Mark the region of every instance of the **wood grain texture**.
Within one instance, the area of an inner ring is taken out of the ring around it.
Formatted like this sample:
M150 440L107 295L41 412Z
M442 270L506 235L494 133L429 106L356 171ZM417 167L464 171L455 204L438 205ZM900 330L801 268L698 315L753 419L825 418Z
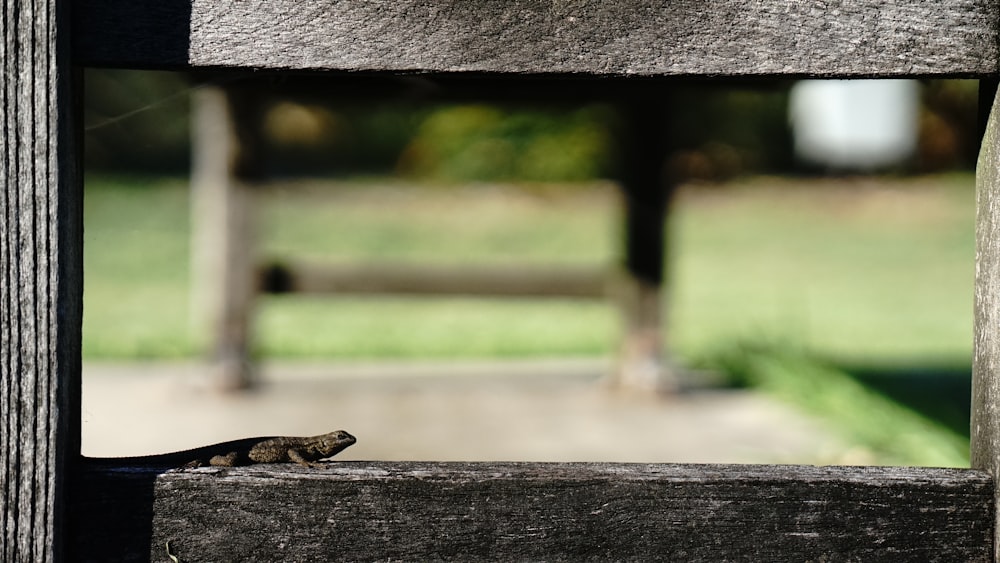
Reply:
M810 75L823 76L982 75L998 71L997 11L992 0L827 0L811 2L792 0L647 0L548 2L533 0L193 0L85 0L80 2L77 55L81 63L105 66L319 69L348 71L539 74L581 74L611 76L686 76Z
M68 63L68 3L55 0L0 0L0 204L0 561L51 561L60 559L66 458L79 452L79 392L82 267L81 191L75 168L76 159L71 91L75 78Z
M1000 113L1000 99L994 92L994 99L982 142L977 168L976 267L974 309L974 343L971 436L971 463L973 467L988 471L996 478L1000 473ZM995 542L1000 542L1000 527L998 527ZM1000 490L996 499L1000 507Z
M331 560L498 560L837 561L991 561L992 479L984 472L944 469L627 464L450 463L341 462L316 471L280 465L230 469L202 469L159 473L148 468L83 469L79 489L85 492L72 511L80 526L75 530L74 551L84 561L163 560L166 541L182 560L324 561Z

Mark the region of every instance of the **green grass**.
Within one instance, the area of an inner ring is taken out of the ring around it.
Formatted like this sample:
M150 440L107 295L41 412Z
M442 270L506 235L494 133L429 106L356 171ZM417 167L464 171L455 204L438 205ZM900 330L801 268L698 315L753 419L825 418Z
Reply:
M137 178L102 178L86 181L85 204L85 283L83 349L86 358L167 358L191 356L197 349L188 320L188 200L185 183Z
M411 186L386 188L362 183L335 190L308 184L262 193L259 218L262 254L337 262L380 260L465 264L474 262L606 265L613 257L615 215L607 196L556 191L527 193L482 187L472 190L421 190ZM616 331L615 312L605 304L593 302L462 299L405 299L307 298L286 296L263 299L257 316L257 349L266 356L360 358L385 357L483 357L541 355L592 355L612 352ZM201 335L189 322L187 187L182 181L94 178L86 183L86 276L84 355L89 358L145 358L194 356L201 350ZM570 212L559 211L564 202Z
M864 384L847 372L788 345L745 343L727 348L712 359L713 367L726 374L735 384L750 386L773 394L816 416L835 422L835 426L850 442L865 447L872 462L887 465L910 465L944 467L969 467L969 434L956 431L934 417L900 403ZM935 402L940 406L948 398L937 396ZM964 425L968 429L968 414Z
M565 301L550 302L541 307L534 303L521 301L509 302L463 299L432 300L420 302L408 299L305 299L274 299L264 304L260 313L260 352L269 357L410 358L563 356L586 356L610 351L617 336L613 329L612 311L606 306Z
M714 353L720 342L781 338L819 355L853 363L967 359L970 352L974 206L971 175L885 181L859 185L837 181L804 182L763 178L724 187L685 191L679 199L672 229L671 347L690 360ZM361 182L333 190L316 185L294 186L262 194L260 219L263 254L345 262L363 259L456 263L614 264L617 250L617 213L613 191L514 191L493 187L432 190ZM446 356L601 355L613 351L617 315L604 304L572 301L410 300L322 299L283 297L263 300L257 340L264 354L282 357L439 357ZM95 177L87 180L86 239L85 357L94 358L181 357L197 355L201 342L188 323L188 202L185 183L175 180Z
M802 182L759 179L719 193L715 201L694 201L686 208L682 200L676 226L678 255L674 323L678 349L700 351L713 342L781 338L821 355L854 362L967 358L971 349L971 313L974 266L974 200L971 177L960 176L907 181L887 181L854 186L834 181Z
M767 389L806 410L832 419L854 440L875 450L878 462L923 465L962 465L967 441L967 388L972 338L972 290L974 271L974 192L971 174L925 178L852 181L758 178L719 187L687 188L679 196L671 229L670 347L685 363L722 368L737 381ZM366 260L450 263L615 264L618 245L616 195L607 185L581 190L532 186L522 190L491 186L427 189L379 180L361 180L335 186L305 182L259 193L261 254L339 262ZM406 299L317 298L265 297L258 311L257 349L264 356L286 358L444 358L455 357L596 356L614 353L618 332L616 312L606 304L566 300ZM88 177L86 187L84 356L91 359L184 358L199 355L203 340L189 320L188 253L188 198L186 181L169 179ZM911 376L927 366L948 366L914 384Z

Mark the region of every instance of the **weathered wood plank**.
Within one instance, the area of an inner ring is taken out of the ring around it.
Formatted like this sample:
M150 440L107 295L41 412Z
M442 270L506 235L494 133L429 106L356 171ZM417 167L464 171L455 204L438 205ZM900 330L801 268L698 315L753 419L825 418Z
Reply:
M459 560L878 561L990 561L992 552L993 484L988 474L978 471L910 468L622 464L453 463L342 462L315 471L289 466L186 470L164 473L135 467L115 469L85 468L80 476L80 496L72 511L77 523L73 550L84 561L161 560L166 541L182 560L324 561L329 560Z
M531 0L390 0L368 1L342 0L86 0L78 3L78 62L106 66L318 69L351 71L587 74L607 76L768 75L866 76L935 75L986 75L998 71L997 11L992 0L829 0L817 3L792 0L649 0L550 2Z
M974 307L974 341L971 440L971 463L973 467L988 471L996 478L1000 473L1000 112L1000 98L989 88L982 88L981 94L993 94L992 110L987 122L977 165L976 269ZM1000 541L1000 526L996 531L996 541ZM1000 490L996 498L1000 507ZM1000 550L996 555L1000 561Z
M473 265L459 267L453 266L411 265L379 263L344 265L324 265L301 262L272 263L263 269L261 286L264 291L273 293L356 294L465 295L500 297L546 297L601 298L607 295L612 276L602 268L586 267L493 266Z
M53 0L0 0L0 141L0 561L54 561L61 557L66 459L79 453L79 391L82 284L82 253L81 188L76 171L73 89L77 78L69 68L68 2Z

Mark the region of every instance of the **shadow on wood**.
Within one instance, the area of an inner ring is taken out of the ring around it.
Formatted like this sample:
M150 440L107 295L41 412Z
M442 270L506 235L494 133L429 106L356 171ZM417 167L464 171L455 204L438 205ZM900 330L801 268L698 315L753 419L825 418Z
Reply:
M490 463L334 462L317 471L284 465L168 471L137 467L84 468L76 487L78 494L72 506L74 552L82 561L163 560L166 541L181 560L551 560L723 560L735 556L747 560L989 561L992 553L992 479L979 471L912 468L563 463Z
M995 73L997 69L996 11L991 2L970 0L904 1L868 0L838 1L824 10L809 2L716 0L708 10L701 0L661 2L646 0L584 0L566 4L523 0L448 2L405 0L358 2L279 0L268 2L211 2L200 0L90 0L76 4L79 63L101 66L306 69L343 71L504 73L509 74L589 74L601 76L751 76L758 75L881 76Z

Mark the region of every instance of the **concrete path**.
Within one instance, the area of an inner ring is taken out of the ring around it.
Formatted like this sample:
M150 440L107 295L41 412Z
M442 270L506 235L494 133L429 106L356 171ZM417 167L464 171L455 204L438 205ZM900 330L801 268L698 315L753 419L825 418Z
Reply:
M342 428L358 436L358 444L340 455L344 459L391 460L486 460L850 464L871 462L867 453L848 447L820 422L791 407L751 391L697 387L669 399L616 394L601 386L600 376L607 372L607 361L590 359L396 364L264 364L261 389L243 394L222 394L205 388L203 368L196 364L84 364L83 454L93 456L136 455L182 449L224 440L257 435L311 435Z

